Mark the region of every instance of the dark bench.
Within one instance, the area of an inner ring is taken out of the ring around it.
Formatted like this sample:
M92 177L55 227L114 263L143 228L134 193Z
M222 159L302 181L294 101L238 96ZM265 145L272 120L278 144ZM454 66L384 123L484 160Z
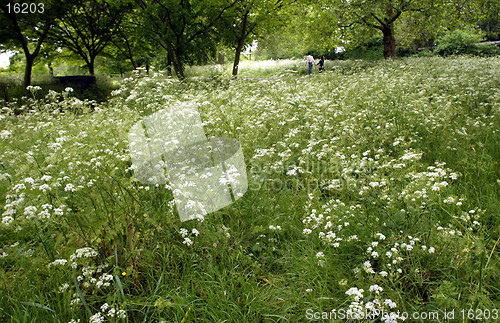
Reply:
M78 90L83 91L89 88L91 85L96 84L96 77L94 76L57 76L59 77L54 77L57 83L67 87L71 87Z

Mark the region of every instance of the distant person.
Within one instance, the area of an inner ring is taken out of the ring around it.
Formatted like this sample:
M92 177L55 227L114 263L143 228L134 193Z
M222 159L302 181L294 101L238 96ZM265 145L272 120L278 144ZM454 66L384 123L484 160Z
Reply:
M324 70L324 66L325 58L326 57L322 56L321 55L320 60L317 65L319 65L319 73L323 72Z
M316 64L314 58L309 51L306 61L306 65L308 65L308 75L310 75L312 74L313 64L315 65Z

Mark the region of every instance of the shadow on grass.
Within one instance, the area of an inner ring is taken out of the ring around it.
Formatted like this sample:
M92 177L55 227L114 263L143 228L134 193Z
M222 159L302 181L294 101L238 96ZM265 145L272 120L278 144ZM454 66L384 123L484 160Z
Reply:
M70 86L73 90L71 95L81 100L93 100L99 102L107 101L112 91L118 88L114 81L106 76L98 76L94 78L87 76L74 76L70 77L35 77L31 86L39 86L41 89L36 92L36 98L40 99L46 96L50 90L57 92L62 92ZM16 102L20 104L26 100L22 98L32 97L32 93L23 86L22 78L15 76L0 76L0 99L9 102Z

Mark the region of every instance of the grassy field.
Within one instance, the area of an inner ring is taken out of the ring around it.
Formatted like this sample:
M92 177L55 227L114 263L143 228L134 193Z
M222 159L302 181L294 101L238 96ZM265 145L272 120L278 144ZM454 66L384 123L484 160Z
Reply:
M158 74L148 77L127 78L106 104L75 99L70 90L38 99L36 87L22 108L3 102L0 117L0 204L3 213L0 225L0 321L21 322L301 322L310 320L364 318L356 321L455 321L483 318L489 321L500 316L500 58L430 57L368 63L360 61L328 62L326 73L303 76L306 67L298 61L274 69L272 80L226 79L177 81ZM248 192L233 204L202 219L180 222L170 190L161 185L144 185L135 180L128 148L128 131L138 120L166 106L186 102L197 104L208 136L233 137L241 142L249 181ZM243 76L260 76L249 72L266 70L256 62Z

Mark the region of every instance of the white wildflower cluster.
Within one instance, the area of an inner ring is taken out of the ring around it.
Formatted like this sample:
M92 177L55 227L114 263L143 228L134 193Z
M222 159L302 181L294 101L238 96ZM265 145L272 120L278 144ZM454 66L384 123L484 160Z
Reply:
M101 323L105 321L105 319L101 312L97 312L99 313L96 313L89 318L89 323Z
M383 288L376 284L369 286L370 297L365 295L365 290L353 286L344 293L351 298L351 302L346 310L346 315L350 318L357 320L374 320L379 319L384 322L394 322L403 321L407 318L396 313L394 310L397 306L395 302L387 298L383 298ZM370 299L369 301L365 301L365 299Z
M435 253L435 247L420 244L420 238L411 236L409 236L402 241L390 244L388 239L381 233L376 234L377 240L371 242L370 246L366 249L367 259L362 266L364 272L375 277L380 277L377 279L390 278L400 276L405 271L409 270L409 268L405 268L409 258L416 257L420 257L423 255L429 255ZM378 272L373 267L373 263L377 262Z
M233 165L232 164L231 168L225 170L222 175L219 179L219 183L223 184L238 185L239 183L239 179L238 179L241 175L240 171Z
M98 256L98 253L92 248L88 247L84 247L84 248L77 249L70 257L70 260L73 262L80 258L92 258Z
M9 139L7 138L11 137L12 133L13 132L6 130L4 130L0 132L0 139Z
M100 308L101 311L94 314L90 317L89 322L94 323L99 323L104 322L107 320L116 318L119 319L125 319L127 318L126 311L122 309L116 309L118 308L112 306L107 303L104 303Z
M466 211L462 211L456 215L452 215L453 222L448 223L445 227L441 226L439 223L436 225L436 229L439 234L444 237L450 238L455 236L460 237L464 236L470 233L477 232L482 226L481 221L482 217L487 211L477 208Z
M321 259L323 259L325 256L323 252L319 252L316 254L316 258Z
M449 181L456 179L457 175L448 168L444 168L445 163L436 163L436 166L429 166L426 172L412 172L407 175L412 181L400 192L400 197L404 198L408 202L418 203L422 209L431 201L433 194L439 194L438 192L442 191L449 185ZM454 199L446 201L448 203L455 200Z
M482 209L476 208L477 209L472 209L468 211L463 211L458 214L453 216L457 223L457 227L464 228L469 231L473 231L479 229L481 226L481 222L480 224L481 219L486 212L487 211Z
M38 220L50 220L54 215L58 216L63 215L65 211L70 211L64 203L57 206L50 203L42 203L35 205L30 205L28 197L29 195L33 201L31 194L35 193L36 198L33 200L40 200L40 195L51 191L56 185L55 183L47 184L52 180L52 176L45 174L39 178L27 177L23 179L21 183L16 184L12 186L11 193L6 195L6 199L2 216L2 223L9 226L16 218L20 221L37 219Z
M48 267L55 266L65 266L68 262L68 260L66 259L57 259L52 262L48 264Z
M40 91L42 88L39 86L34 86L30 85L26 87L27 90L33 92Z
M113 282L114 276L106 272L107 264L95 265L95 258L99 255L93 248L87 247L76 249L69 259L57 259L47 265L50 268L54 267L69 270L68 263L74 269L78 269L78 273L75 278L79 286L80 291L85 294L93 294L104 289L105 288L110 287ZM72 283L64 283L59 286L58 291L60 293L67 293L73 290L70 302L70 307L81 306L81 300L80 295L76 292ZM102 317L123 317L124 313L111 308L104 316L98 314L104 314L104 310L100 313L96 313L94 319L98 321ZM119 315L118 313L123 313Z
M81 269L82 275L77 276L77 280L82 283L82 287L88 288L95 287L96 289L100 289L103 287L109 287L113 279L113 276L102 271L108 266L106 265L101 265L96 267L94 266L86 266Z
M351 233L351 229L350 224L356 217L364 215L360 205L353 205L349 206L337 199L333 199L323 204L320 210L314 209L311 204L314 201L310 200L306 206L306 210L310 210L308 215L302 221L305 227L303 231L304 234L309 235L315 232L323 242L336 248L340 247L341 243L344 241L350 242L358 239L356 235Z
M318 264L321 268L322 267L324 266L324 262L325 256L323 252L318 252L316 255L317 260L318 258Z
M443 203L448 204L456 204L457 206L461 206L464 199L463 198L457 199L457 198L453 196L450 196L443 200Z
M230 231L229 233L229 228L228 228L225 226L223 224L221 230L224 236L229 239L231 236Z
M195 228L192 229L190 233L189 230L188 230L184 228L180 228L179 232L182 238L184 239L182 243L188 246L194 245L193 244L193 239L192 241L193 236L195 237L199 235L199 231Z

